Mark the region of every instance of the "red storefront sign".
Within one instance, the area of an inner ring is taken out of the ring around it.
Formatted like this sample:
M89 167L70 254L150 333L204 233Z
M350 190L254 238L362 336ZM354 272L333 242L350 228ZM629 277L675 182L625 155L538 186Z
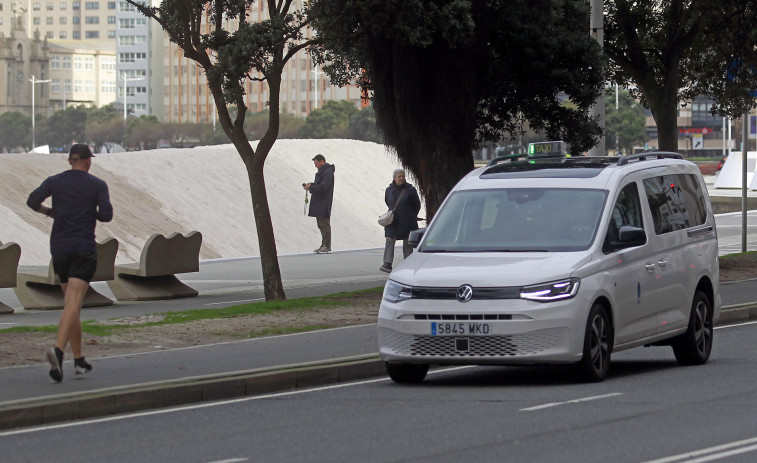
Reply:
M679 133L682 134L701 134L705 135L709 133L713 132L713 128L706 127L703 127L699 128L679 128Z

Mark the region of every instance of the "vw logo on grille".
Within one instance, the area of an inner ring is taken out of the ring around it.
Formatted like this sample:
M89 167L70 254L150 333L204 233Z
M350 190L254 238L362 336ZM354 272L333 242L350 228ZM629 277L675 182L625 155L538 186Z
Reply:
M466 284L459 287L457 291L456 297L459 302L467 302L471 299L473 294L473 290L472 286Z

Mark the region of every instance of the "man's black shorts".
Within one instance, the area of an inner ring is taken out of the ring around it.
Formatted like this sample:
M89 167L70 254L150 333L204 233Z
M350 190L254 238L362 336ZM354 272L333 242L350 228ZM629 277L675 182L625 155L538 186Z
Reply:
M75 278L83 280L90 283L95 273L97 262L97 252L77 252L79 253L62 254L53 256L53 267L61 283L67 283L70 278Z

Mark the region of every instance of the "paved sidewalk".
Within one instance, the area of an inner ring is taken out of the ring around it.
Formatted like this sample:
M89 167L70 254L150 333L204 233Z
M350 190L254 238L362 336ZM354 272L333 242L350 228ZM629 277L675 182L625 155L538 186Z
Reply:
M381 376L386 374L377 353L376 324L230 342L218 344L97 359L93 359L94 372L83 375L74 375L72 361L64 362L64 381L56 384L47 376L48 364L0 369L0 430L122 413L294 389ZM723 284L723 300L736 301L723 307L720 324L757 319L757 281Z

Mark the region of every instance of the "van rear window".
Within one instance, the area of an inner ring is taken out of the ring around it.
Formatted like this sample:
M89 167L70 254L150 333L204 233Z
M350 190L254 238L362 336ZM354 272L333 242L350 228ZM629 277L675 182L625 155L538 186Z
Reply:
M692 174L672 174L645 179L643 182L647 198L653 218L655 231L658 235L689 228L704 224L707 218L707 210L703 193L699 182L696 176Z

